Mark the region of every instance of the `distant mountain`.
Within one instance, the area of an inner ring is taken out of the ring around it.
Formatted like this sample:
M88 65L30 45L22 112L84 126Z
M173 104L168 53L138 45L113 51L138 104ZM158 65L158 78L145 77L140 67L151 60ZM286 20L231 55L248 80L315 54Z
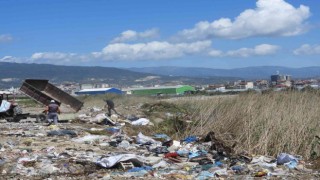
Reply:
M292 68L277 66L269 66L247 67L243 68L225 69L200 68L188 67L172 67L156 67L134 68L128 68L128 70L138 72L151 73L161 75L179 76L196 77L213 77L211 76L220 77L237 77L245 79L270 79L270 76L277 73L290 75L294 78L301 78L320 77L320 67L312 67L296 68Z
M13 63L8 63L0 62L0 79L12 78L19 79L33 78L40 79L49 79L53 81L59 82L64 81L72 81L76 80L82 82L92 81L109 80L110 83L133 80L144 77L149 73L142 73L121 69L109 67L94 67L72 66L61 66L45 64L35 64Z
M154 85L158 84L162 85L169 84L185 84L196 85L212 83L218 83L236 79L237 78L222 77L224 78L216 77L205 78L199 77L187 77L159 75L148 73L136 72L124 69L109 67L95 67L73 66L63 66L44 64L34 64L14 63L0 62L0 88L7 88L12 86L19 87L24 79L30 78L39 79L47 79L54 83L68 82L89 83L106 83L115 87L122 87L134 85Z

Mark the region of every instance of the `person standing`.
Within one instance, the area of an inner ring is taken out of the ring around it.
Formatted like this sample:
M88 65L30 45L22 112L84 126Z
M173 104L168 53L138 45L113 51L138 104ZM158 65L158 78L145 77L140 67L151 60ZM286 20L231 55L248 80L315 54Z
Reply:
M58 123L58 114L62 113L61 112L58 104L53 100L51 100L48 106L46 106L45 112L47 113L47 117L49 122L48 126L49 124L50 126L53 122L56 126Z
M112 110L117 114L118 114L116 110L115 111L115 106L113 101L109 99L104 101L106 102L105 108L106 106L108 110L108 116L111 116L111 110Z

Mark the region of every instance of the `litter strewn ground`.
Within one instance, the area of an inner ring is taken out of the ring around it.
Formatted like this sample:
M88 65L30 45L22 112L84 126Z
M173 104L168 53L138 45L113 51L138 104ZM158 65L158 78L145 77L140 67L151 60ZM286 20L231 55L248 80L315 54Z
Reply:
M254 177L271 177L305 179L315 179L320 178L318 166L305 161L301 156L284 152L275 157L249 154L244 150L240 153L234 153L233 149L217 138L213 131L202 137L191 135L179 139L175 139L164 133L151 133L145 134L139 131L127 132L127 128L132 128L148 126L154 126L149 117L117 116L108 117L96 107L89 113L79 115L77 121L48 126L38 123L0 123L0 176L6 179L102 179L127 179L138 178L149 179L153 178L160 179L197 179L230 178L248 179Z

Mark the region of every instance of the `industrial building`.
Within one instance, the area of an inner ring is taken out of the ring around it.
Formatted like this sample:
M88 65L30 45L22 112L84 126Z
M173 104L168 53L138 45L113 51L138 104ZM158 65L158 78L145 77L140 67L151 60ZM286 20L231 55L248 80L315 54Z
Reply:
M271 75L271 82L288 81L291 81L291 76L289 75L282 75L278 74L276 75Z
M87 89L102 88L109 88L109 84L101 83L97 84L80 84L80 90Z
M276 75L272 75L271 78L271 84L274 86L287 87L291 87L292 85L291 79L292 79L290 75L282 75L278 74Z
M140 95L182 95L188 93L194 92L195 90L195 88L191 86L185 85L178 85L176 86L167 86L151 87L135 88L131 88L126 90L127 94Z
M116 88L96 88L92 89L84 89L77 92L75 92L75 94L80 95L90 95L105 94L122 94L124 93L120 90Z

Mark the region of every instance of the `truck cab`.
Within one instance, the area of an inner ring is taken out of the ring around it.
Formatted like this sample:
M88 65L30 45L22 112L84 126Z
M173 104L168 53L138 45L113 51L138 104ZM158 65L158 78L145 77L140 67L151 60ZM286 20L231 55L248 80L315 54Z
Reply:
M14 121L23 113L21 107L15 102L15 98L14 94L8 91L0 91L0 119L5 119L9 121Z

